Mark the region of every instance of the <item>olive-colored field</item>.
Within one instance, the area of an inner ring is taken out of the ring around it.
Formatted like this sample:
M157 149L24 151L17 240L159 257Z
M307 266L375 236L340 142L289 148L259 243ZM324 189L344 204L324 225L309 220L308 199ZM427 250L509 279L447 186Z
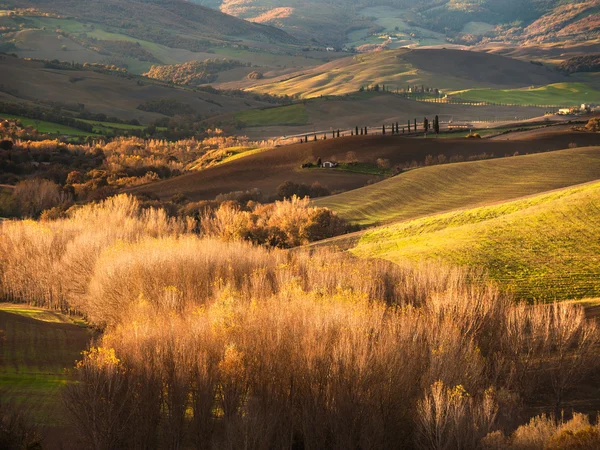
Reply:
M4 340L0 345L0 395L3 404L20 411L32 419L44 435L52 435L66 425L61 396L61 389L71 381L66 370L73 368L92 337L92 332L79 321L73 321L61 314L23 305L0 304L0 328L4 333Z
M316 204L330 208L348 220L361 225L372 225L407 220L453 210L509 200L600 179L600 147L587 147L530 155L454 164L439 165L409 171L380 183L327 198L315 200Z
M168 199L179 192L193 200L214 199L217 195L228 192L258 188L267 196L274 194L278 185L288 180L300 183L311 184L316 181L329 187L332 192L346 191L363 187L370 181L380 181L382 177L331 170L302 169L301 164L315 161L320 158L324 161L331 159L343 162L351 157L361 163L376 164L377 158L388 159L391 167L413 161L423 164L427 155L436 156L442 154L449 159L456 155L467 158L485 153L498 157L518 153L522 154L542 152L567 148L571 143L581 146L600 145L600 134L568 132L545 136L542 132L532 139L522 140L450 139L414 139L397 136L357 136L291 145L241 156L229 162L201 171L147 185L131 188L128 192L139 194L145 193Z
M546 301L597 297L600 293L600 188L600 182L587 184L502 204L452 212L399 223L365 233L351 253L363 257L375 257L401 263L431 260L486 270L492 279L519 298Z

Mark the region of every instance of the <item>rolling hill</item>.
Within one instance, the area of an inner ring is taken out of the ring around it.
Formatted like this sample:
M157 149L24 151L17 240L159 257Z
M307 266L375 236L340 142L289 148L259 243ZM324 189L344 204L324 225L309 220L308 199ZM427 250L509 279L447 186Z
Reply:
M348 220L361 225L374 225L408 220L454 210L501 202L600 179L600 147L586 147L531 155L435 166L412 170L377 184L330 197L314 200L317 205L330 208Z
M447 40L454 42L476 42L485 38L497 40L554 40L567 37L571 39L586 38L598 30L598 0L561 1L557 0L484 0L475 1L455 0L427 0L417 3L406 0L343 0L332 2L289 0L284 3L272 0L235 1L231 0L192 0L199 3L219 8L223 11L256 22L273 24L295 34L307 37L314 36L323 41L340 45L358 45L384 41L378 37L390 36L413 43L443 42Z
M362 236L351 252L361 257L380 258L399 263L433 260L460 266L475 267L486 270L495 281L519 298L547 301L597 297L600 293L600 243L597 238L600 233L600 183L594 183L565 189L511 202L465 210L460 210L395 224L368 232Z
M355 189L365 186L368 182L379 181L383 178L368 171L360 173L339 170L319 169L302 169L301 165L307 162L314 162L320 157L323 161L333 159L342 162L350 158L370 167L376 167L377 159L389 160L390 167L414 162L423 164L427 155L443 155L448 159L459 156L465 159L483 154L499 156L541 152L565 148L570 144L583 146L600 145L598 134L566 132L561 134L538 134L533 139L495 141L484 139L414 139L397 136L358 136L290 145L250 154L214 167L156 183L134 188L128 192L139 194L151 194L167 200L179 192L192 200L213 199L219 194L255 188L259 189L267 196L274 194L278 186L285 181L308 184L319 182L334 192Z
M419 49L415 50L401 49L380 52L341 59L324 65L274 79L267 79L252 83L248 81L248 89L256 91L300 96L306 98L328 95L339 95L351 93L375 84L384 85L391 90L423 85L445 91L478 88L517 88L568 81L566 76L550 69L522 61L493 54L447 49Z
M13 52L24 58L28 58L109 64L128 69L131 73L140 74L148 71L152 65L168 65L219 58L257 66L261 72L280 74L307 66L321 65L326 59L324 51L300 51L307 44L274 27L248 22L184 0L138 0L78 1L69 0L4 2L0 15L0 51ZM242 80L254 69L242 70L238 68L223 73L223 80Z
M187 108L193 113L207 117L266 105L250 98L233 97L205 92L197 92L173 87L128 75L118 74L112 75L91 70L66 70L58 68L47 68L43 62L28 61L8 56L0 59L0 69L3 75L0 93L0 101L4 102L25 104L34 107L42 105L60 105L66 110L83 106L85 110L96 114L100 113L126 120L136 119L146 125L167 115L137 108L149 102L167 100Z

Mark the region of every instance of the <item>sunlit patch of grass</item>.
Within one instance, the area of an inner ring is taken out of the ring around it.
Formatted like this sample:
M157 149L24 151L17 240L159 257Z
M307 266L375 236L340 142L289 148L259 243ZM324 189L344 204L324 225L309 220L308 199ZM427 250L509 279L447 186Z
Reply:
M251 127L287 125L303 125L308 123L308 116L304 104L294 104L296 105L285 106L261 110L251 110L240 112L235 116L238 121L243 122L245 126Z
M596 239L600 232L600 184L598 182L502 204L447 213L400 223L366 233L352 251L356 256L381 258L396 262L419 262L429 260L437 260L460 266L485 268L496 282L520 298L545 301L596 297L600 295L600 242Z

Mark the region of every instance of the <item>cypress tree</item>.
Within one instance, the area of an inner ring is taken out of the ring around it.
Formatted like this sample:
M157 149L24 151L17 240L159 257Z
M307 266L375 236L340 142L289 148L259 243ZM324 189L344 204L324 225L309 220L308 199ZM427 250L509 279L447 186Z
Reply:
M365 135L369 134L368 133L368 129L365 125Z
M386 133L386 129L385 125L383 125L382 130L382 134L385 135Z
M411 123L409 119L408 124L408 131L410 134L411 130Z
M356 126L355 134L358 136L359 132L358 130L358 126Z
M337 136L339 139L340 135L340 131L338 128L337 132Z
M415 117L414 122L414 130L415 132L418 131L417 128L417 120Z

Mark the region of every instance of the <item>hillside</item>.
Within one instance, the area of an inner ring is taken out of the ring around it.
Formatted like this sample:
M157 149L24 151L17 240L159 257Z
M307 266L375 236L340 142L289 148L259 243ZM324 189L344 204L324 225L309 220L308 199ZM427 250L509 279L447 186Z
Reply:
M316 204L332 209L348 220L363 225L373 225L407 220L462 208L469 208L512 199L600 179L600 147L579 148L539 154L455 164L441 165L412 170L377 184L323 199L314 200Z
M447 49L427 49L413 50L401 49L351 57L271 80L261 80L248 88L255 91L301 96L307 98L323 95L339 95L351 93L375 84L384 85L391 90L401 89L414 86L436 88L444 91L477 88L511 87L516 88L534 85L544 85L568 80L564 75L543 67L522 61L493 54Z
M260 71L280 74L310 66L319 65L336 55L322 51L301 51L305 43L274 27L251 23L184 0L141 0L77 1L67 0L46 1L4 2L4 9L0 11L0 51L13 52L22 57L42 59L109 64L128 69L132 73L141 74L148 71L152 65L169 65L225 58L258 67ZM243 80L251 70L234 69L222 73L225 80Z
M219 194L258 188L267 196L273 195L280 184L288 180L309 185L316 182L326 186L333 192L360 188L373 181L379 181L383 178L377 174L377 159L387 160L391 168L398 166L424 164L427 155L443 155L446 159L479 157L483 154L499 156L550 151L565 148L571 143L580 146L599 145L600 136L596 134L567 132L562 134L538 135L533 139L503 141L456 139L412 139L399 136L356 136L284 146L256 153L252 152L245 156L208 169L152 184L134 188L128 191L137 194L151 194L166 200L179 193L192 200L213 199ZM331 159L341 162L353 159L368 170L356 172L352 171L321 169L302 169L301 165L308 162L314 163L319 157L324 161Z
M324 4L314 1L289 0L283 4L269 0L240 1L220 0L193 0L197 3L218 7L223 11L255 22L275 25L298 35L315 36L326 42L339 45L359 45L385 42L384 37L392 36L397 39L415 44L446 41L472 43L487 38L498 40L535 40L539 41L566 38L584 39L598 32L598 0L580 0L564 2L557 0L481 0L476 2L460 0L427 0L416 3L405 0L343 0Z
M44 0L40 1L26 0L4 2L7 6L17 8L34 8L42 11L127 30L128 35L173 47L193 49L202 44L202 40L229 40L233 38L267 42L295 42L293 38L277 28L248 22L206 7L182 0L104 0L100 2L91 0ZM183 45L171 45L176 42Z
M256 139L263 139L274 136L295 136L305 134L311 135L316 130L345 130L352 129L356 126L371 126L380 128L382 124L389 124L398 122L400 127L406 127L407 121L422 120L424 116L431 117L438 115L444 126L451 120L455 123L471 124L475 127L497 126L499 122L515 122L516 118L523 120L542 117L548 109L536 107L510 106L475 106L459 104L447 104L413 101L391 93L363 92L341 97L307 99L293 105L245 111L234 114L235 121L242 129L243 134Z
M475 267L488 271L491 277L519 298L551 301L556 299L593 298L600 294L600 246L597 237L600 232L600 183L596 182L512 202L437 215L380 228L363 235L352 253L359 256L381 258L399 263L433 260L461 266Z
M205 92L193 92L183 89L173 88L129 75L100 73L93 70L65 70L58 68L47 68L42 62L28 61L11 57L2 57L0 61L0 69L3 75L0 102L17 103L38 107L42 105L60 105L64 110L80 109L80 105L84 105L84 110L96 114L100 113L126 120L136 119L145 125L167 116L144 106L151 102L169 101L192 113L208 117L227 112L232 112L266 105L252 99L227 96ZM141 105L147 110L139 109Z
M3 405L23 412L39 426L44 442L44 448L73 448L65 442L58 442L57 433L62 436L66 424L65 413L61 399L61 390L70 381L65 369L71 370L92 337L92 333L84 327L79 326L61 314L24 305L0 304L0 330L4 331L5 341L0 347L0 391Z

